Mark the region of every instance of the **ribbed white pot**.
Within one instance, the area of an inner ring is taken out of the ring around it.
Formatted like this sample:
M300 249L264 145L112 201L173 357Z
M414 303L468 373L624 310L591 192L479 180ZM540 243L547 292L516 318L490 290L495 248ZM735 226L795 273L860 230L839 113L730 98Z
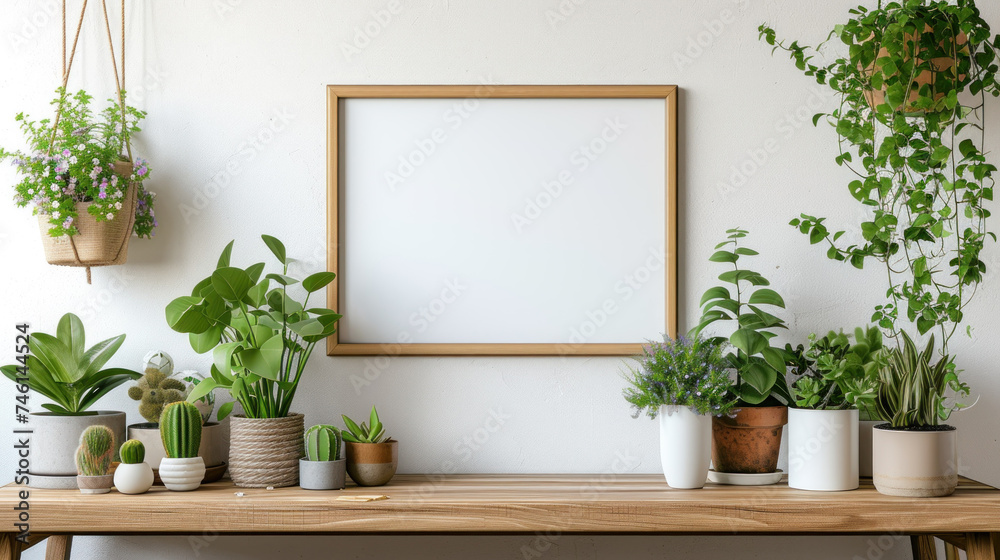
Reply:
M846 410L815 410L790 408L788 420L788 460L789 464L788 485L792 488L816 491L840 491L853 490L859 488L859 413L858 409Z
M190 491L198 488L205 475L206 469L203 458L199 457L189 458L167 458L161 460L158 472L161 480L166 488L173 491Z
M693 489L702 488L706 483L711 461L712 416L698 414L687 407L663 405L660 410L660 451L662 467L667 484L672 488L685 489Z
M145 462L135 464L130 464L122 463L116 469L114 475L114 486L121 494L141 494L147 492L152 485L154 480L154 476L151 466Z

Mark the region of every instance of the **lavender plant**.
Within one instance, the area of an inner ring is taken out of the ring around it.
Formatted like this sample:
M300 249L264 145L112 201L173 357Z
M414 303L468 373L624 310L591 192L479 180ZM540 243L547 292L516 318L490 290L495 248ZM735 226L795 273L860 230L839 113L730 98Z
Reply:
M682 337L675 340L665 336L662 343L651 343L643 347L642 355L638 357L639 368L630 368L625 377L629 384L624 390L624 397L633 407L635 418L645 411L650 418L656 418L662 405L688 407L698 414L718 416L729 415L738 401L733 396L733 382L727 370L727 361L724 354L726 342L696 336L692 338Z
M138 188L133 232L140 237L151 237L157 224L153 207L155 194L143 189L143 181L149 177L149 164L141 158L135 158L131 177L122 177L113 171L113 165L122 159L121 153L132 134L140 131L138 124L145 116L144 112L128 106L123 113L116 100L109 100L110 105L96 116L91 108L92 97L84 91L69 94L60 87L52 104L62 110L54 133L50 118L35 122L22 112L15 117L29 144L28 151L7 151L0 148L0 161L9 159L23 177L15 187L15 204L20 207L32 206L33 214L49 215L50 236L77 235L78 202L90 203L86 210L99 222L115 220L124 206L129 183L134 182Z

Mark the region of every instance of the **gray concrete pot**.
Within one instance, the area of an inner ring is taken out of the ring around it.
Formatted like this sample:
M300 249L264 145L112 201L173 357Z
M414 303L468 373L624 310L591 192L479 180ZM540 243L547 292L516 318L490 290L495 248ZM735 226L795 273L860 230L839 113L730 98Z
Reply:
M206 467L214 467L228 462L229 448L229 424L228 419L220 423L209 423L203 426L202 437L198 455L203 458ZM154 471L158 471L161 461L166 455L162 442L158 424L150 423L128 425L128 437L143 442L145 449L145 461Z
M113 485L113 474L105 474L107 475L91 476L78 475L77 478L78 487L81 493L88 494L100 494L109 493Z
M305 459L300 459L300 487L309 490L336 490L343 489L346 484L346 458L334 461L312 461Z
M30 414L30 426L33 431L31 435L31 474L47 477L75 477L77 473L74 457L83 431L90 426L99 425L107 426L114 432L116 440L116 461L117 459L117 448L124 440L125 434L126 416L124 412L112 411L96 411L89 414L74 416L65 416L44 412ZM33 476L31 485L37 487L35 481Z

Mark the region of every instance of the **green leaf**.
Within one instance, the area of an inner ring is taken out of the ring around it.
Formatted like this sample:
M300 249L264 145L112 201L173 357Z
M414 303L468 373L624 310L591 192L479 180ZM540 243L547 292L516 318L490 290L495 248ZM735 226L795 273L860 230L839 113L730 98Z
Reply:
M78 368L78 364L73 358L71 350L57 338L44 333L33 333L29 341L30 351L51 373L56 380L62 383L74 383L84 375L84 370Z
M219 386L214 378L209 378L204 380L203 380L193 388L187 398L187 401L193 403L206 396Z
M212 285L216 292L225 300L231 302L239 302L244 299L249 289L253 286L253 282L247 273L243 269L232 267L224 267L216 270L212 275Z
M285 275L272 273L265 276L267 279L271 279L284 286L292 285L298 283L297 279Z
M785 357L782 351L774 348L769 347L762 350L761 353L768 364L777 371L785 371L786 367Z
M341 415L343 420L350 433L362 439L365 435L363 431L355 422L345 415Z
M759 393L765 395L769 394L777 379L777 372L771 368L755 362L748 365L748 367L740 374L743 381L751 386Z
M785 308L785 303L779 294L774 290L766 288L761 288L756 290L750 297L748 301L749 304L763 304L770 305L782 308Z
M212 327L203 333L189 333L189 343L196 353L203 354L210 351L220 343L223 330L222 326L217 325Z
M729 290L724 287L714 287L707 290L702 297L699 306L704 306L706 302L715 299L727 299L731 298Z
M212 327L212 323L202 312L200 305L205 302L201 297L184 296L174 299L166 308L166 319L169 326L175 331L185 333L203 333Z
M60 319L57 329L57 338L68 348L69 348L74 359L78 362L82 359L85 351L85 332L83 323L75 314L67 313Z
M236 402L231 402L224 403L220 406L217 414L217 418L220 422L226 418L232 411Z
M336 278L336 274L331 272L319 272L309 276L302 281L302 286L307 292L312 293L324 288Z
M263 271L265 267L265 263L262 262L252 265L245 270L250 278L253 284L257 284Z
M730 343L735 347L743 351L746 355L751 356L758 354L764 349L770 347L767 339L755 330L747 328L742 328L735 331L730 338Z
M709 259L712 262L718 262L733 263L737 262L738 257L734 253L727 251L720 250L715 252Z
M277 380L281 364L283 345L282 337L276 335L263 343L259 349L255 348L245 349L238 352L237 357L245 367L253 373L267 379Z
M231 255L235 240L232 240L225 248L220 256L218 260L217 268L222 268L229 267L230 263Z
M118 336L107 339L96 344L88 350L80 361L79 367L83 369L83 376L88 377L101 369L115 354L124 342L127 335L123 334Z
M265 279L252 287L247 291L247 295L244 302L253 307L258 308L262 307L266 302L266 296L269 286L269 280Z
M282 242L272 236L266 235L262 235L262 239L281 264L286 264L286 251Z

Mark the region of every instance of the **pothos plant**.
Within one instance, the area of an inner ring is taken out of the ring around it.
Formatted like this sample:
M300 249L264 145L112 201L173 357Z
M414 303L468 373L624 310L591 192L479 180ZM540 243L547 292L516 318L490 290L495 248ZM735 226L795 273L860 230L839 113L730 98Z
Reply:
M35 122L22 112L15 117L29 144L28 151L6 151L0 147L0 161L9 159L24 177L15 186L15 204L20 207L32 207L34 214L48 215L49 235L54 237L79 234L77 202L89 203L87 210L99 223L119 219L119 213L125 205L128 185L131 181L138 188L133 232L140 237L152 237L157 222L153 206L155 194L145 190L142 184L150 175L149 163L140 158L135 158L131 177L120 177L112 167L122 159L122 151L132 135L140 131L139 122L146 116L145 112L126 106L123 112L117 100L109 100L109 106L96 115L91 107L92 97L82 90L71 95L63 88L59 88L52 103L59 112L58 123L54 125L50 118Z
M190 345L199 353L212 352L211 376L198 384L188 395L188 402L196 402L217 388L227 389L248 418L282 418L287 416L308 360L315 346L335 332L341 315L322 307L308 308L309 298L336 278L333 272L318 272L301 280L288 276L288 266L294 260L287 257L284 245L276 238L264 234L262 239L281 265L281 272L263 275L266 263L257 263L245 269L230 265L233 241L224 250L213 273L195 286L190 296L176 298L166 308L167 322L173 330L189 334ZM219 407L218 418L223 419L231 413L235 403L228 402ZM305 296L303 301L297 301L289 291L300 287Z
M804 214L790 222L814 243L827 246L827 257L861 268L871 260L883 267L888 280L887 301L875 308L872 320L900 342L901 318L913 323L921 334L937 329L941 336L943 354L947 354L947 342L964 319L964 311L987 269L980 256L987 238L996 239L985 223L991 212L984 205L993 199L995 166L985 160L984 96L1000 96L997 58L1000 36L994 36L972 0L958 0L953 4L937 0L911 0L883 3L871 10L861 6L849 12L853 16L830 33L846 47L847 53L822 66L814 61L823 49L778 41L774 29L762 24L759 36L777 50L786 51L799 69L839 95L840 106L828 114L815 115L814 124L825 117L837 132L839 147L836 164L847 167L857 176L847 186L851 195L868 210L856 239L844 238L845 230L829 231L825 218Z
M708 289L701 299L702 314L700 322L688 335L696 339L706 327L717 324L725 325L732 332L728 337L718 336L709 339L718 342L728 341L731 347L726 356L727 363L736 373L735 385L731 392L744 404L753 405L773 403L789 404L792 400L785 378L789 358L784 350L771 344L777 329L787 328L783 320L767 311L786 307L782 298L775 290L767 288L771 283L759 273L740 266L739 259L759 255L756 251L741 245L741 241L749 232L739 229L730 229L726 240L717 245L710 261L731 265L732 269L722 273L718 278L728 286L719 286Z

